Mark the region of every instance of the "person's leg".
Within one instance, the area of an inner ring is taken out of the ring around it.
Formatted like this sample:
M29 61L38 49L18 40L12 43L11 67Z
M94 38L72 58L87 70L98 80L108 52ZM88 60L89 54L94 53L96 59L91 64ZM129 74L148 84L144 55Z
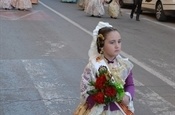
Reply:
M139 16L141 12L141 10L142 0L136 0L138 1L137 10L136 20L139 21L140 21Z
M133 0L132 10L131 11L130 17L132 20L133 16L134 12L135 12L137 0Z

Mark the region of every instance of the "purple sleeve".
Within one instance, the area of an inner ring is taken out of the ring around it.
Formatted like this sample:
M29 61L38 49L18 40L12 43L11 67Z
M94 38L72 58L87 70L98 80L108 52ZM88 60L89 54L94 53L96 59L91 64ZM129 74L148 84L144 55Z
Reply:
M132 70L125 81L125 85L124 86L125 92L129 92L131 95L133 100L135 89L135 88L133 80L132 72Z
M95 101L93 99L91 95L89 96L88 96L87 100L86 100L88 108L89 109L90 109L95 105Z

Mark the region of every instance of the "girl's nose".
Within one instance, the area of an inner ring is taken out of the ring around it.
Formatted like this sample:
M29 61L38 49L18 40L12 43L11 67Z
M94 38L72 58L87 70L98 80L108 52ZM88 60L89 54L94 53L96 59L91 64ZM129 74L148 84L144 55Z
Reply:
M119 43L116 43L115 46L115 48L118 48L119 47Z

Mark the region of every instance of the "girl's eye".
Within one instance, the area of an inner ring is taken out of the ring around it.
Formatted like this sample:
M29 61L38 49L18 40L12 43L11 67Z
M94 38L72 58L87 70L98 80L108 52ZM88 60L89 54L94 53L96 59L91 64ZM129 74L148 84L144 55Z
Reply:
M108 43L112 44L117 43L115 42L117 41L113 40ZM120 39L116 42L121 43L121 39Z
M119 42L117 43L121 43L121 39L117 41Z
M115 41L111 41L108 43L113 44L115 43Z

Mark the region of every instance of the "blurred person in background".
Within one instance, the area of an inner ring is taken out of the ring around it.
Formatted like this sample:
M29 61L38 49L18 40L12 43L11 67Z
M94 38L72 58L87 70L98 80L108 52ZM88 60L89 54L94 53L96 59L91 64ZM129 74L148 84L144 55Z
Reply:
M20 10L25 11L23 10L28 10L32 8L32 4L30 0L12 0L12 6L17 9Z
M90 16L95 16L100 18L102 16L105 14L104 5L105 0L88 0L87 7L86 6L84 11L87 12L85 13L92 15Z
M132 19L135 12L136 11L136 21L140 21L139 17L141 12L141 10L142 0L132 0L134 1L131 12L130 17ZM137 8L138 9L136 9L136 8Z
M111 18L116 19L118 19L116 18L120 15L118 14L121 14L120 3L119 5L119 0L110 0L109 2L105 2L108 4L108 13Z
M0 8L2 8L6 10L8 10L12 9L11 2L11 0L0 0Z

